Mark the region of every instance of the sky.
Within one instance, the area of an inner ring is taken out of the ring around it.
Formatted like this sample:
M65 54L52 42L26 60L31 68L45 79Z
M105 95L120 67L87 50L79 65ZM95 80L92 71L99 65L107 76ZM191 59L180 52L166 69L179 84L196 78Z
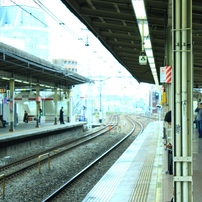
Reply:
M60 0L26 0L26 2L30 3L34 6L38 7L37 4L46 11L47 15L47 20L46 24L48 25L51 35L51 53L52 59L59 58L57 59L63 58L71 60L77 60L77 65L78 73L95 81L98 85L102 84L106 94L116 94L131 95L135 94L135 96L144 97L147 90L150 89L150 85L146 84L139 84L131 75L112 55L91 32L87 28L87 27L78 20L64 5ZM11 0L13 1L20 4L25 1L20 0ZM4 1L10 3L10 0ZM36 17L40 19L40 15Z
M55 51L53 51L53 57L62 57L60 56L68 57L74 59L75 57L78 61L79 65L83 65L84 64L91 69L91 76L95 76L93 70L96 70L96 73L106 73L106 70L99 67L107 66L109 74L116 66L116 73L121 66L112 55L100 42L86 27L86 26L81 23L71 12L67 12L67 8L62 4L60 0L42 0L43 4L53 13L57 16L57 18L66 26L62 26L57 22L50 19L48 21L51 25L52 30L54 30L53 35L53 39L52 43ZM122 74L130 75L127 70L122 70ZM87 42L90 46L84 46ZM96 65L96 68L92 68ZM98 68L100 72L98 72Z
M86 76L98 81L98 85L101 80L106 80L102 82L104 92L107 94L117 93L125 95L130 95L134 94L136 96L144 99L147 93L145 93L150 91L151 85L144 83L139 84L131 75L112 55L100 42L86 27L86 26L79 21L69 10L67 13L67 9L60 0L45 0L41 1L60 21L64 25L59 25L59 23L49 17L47 22L51 24L51 30L53 30L52 42L53 46L53 57L61 57L61 55L67 58L73 59L75 58L78 62L78 73L84 76ZM85 42L89 44L89 46L85 46Z

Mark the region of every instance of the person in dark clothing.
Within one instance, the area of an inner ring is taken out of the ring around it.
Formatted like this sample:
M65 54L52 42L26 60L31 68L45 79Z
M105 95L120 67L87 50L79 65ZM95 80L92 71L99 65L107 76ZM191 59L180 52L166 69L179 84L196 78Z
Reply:
M28 123L28 114L25 110L24 115L23 122Z
M168 111L165 116L164 121L167 122L169 122L167 123L171 125L171 111Z
M41 122L42 110L40 106L39 113L39 124Z
M64 124L64 114L63 107L61 107L60 112L60 118L59 121L60 119L60 124Z
M0 115L0 120L2 123L3 127L6 127L6 122L3 118L3 115Z
M165 144L165 145L168 150L170 157L169 174L172 175L173 173L173 163L172 148L172 144L170 143L169 143ZM168 111L165 116L164 121L168 123L170 126L172 121L172 118L171 120L172 115L171 111Z
M194 124L195 122L196 129L198 129L198 123L197 119L198 113L200 108L198 106L195 110L195 111L197 114L197 115L194 120Z
M197 120L197 127L199 136L197 137L202 138L202 102L200 102L199 105L198 109L194 111L198 112L197 113L196 122Z

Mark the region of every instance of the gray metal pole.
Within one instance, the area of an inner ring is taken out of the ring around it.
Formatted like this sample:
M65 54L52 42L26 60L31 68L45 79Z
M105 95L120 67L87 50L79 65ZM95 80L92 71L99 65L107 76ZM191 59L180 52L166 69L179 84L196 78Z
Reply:
M173 114L174 120L172 120L173 138L173 152L174 158L173 157L174 166L174 201L179 202L193 202L193 184L192 180L193 176L192 148L191 144L192 140L191 138L193 134L192 126L193 118L193 108L192 106L193 102L192 98L193 94L192 92L193 86L193 75L192 52L192 8L192 0L172 0L172 9L173 13L172 20L173 18L172 24L173 38L172 42L173 60L173 84L174 92L173 101L174 99Z

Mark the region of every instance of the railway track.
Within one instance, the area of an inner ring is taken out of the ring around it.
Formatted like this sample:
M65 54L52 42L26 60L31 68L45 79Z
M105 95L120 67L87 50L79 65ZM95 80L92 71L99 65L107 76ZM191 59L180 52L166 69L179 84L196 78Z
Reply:
M7 180L12 177L24 172L32 168L39 166L39 164L47 162L49 159L53 159L76 147L85 143L92 140L93 139L108 132L114 128L117 124L118 118L117 116L112 116L110 121L107 125L100 128L91 132L87 133L83 136L70 141L67 140L65 143L56 146L51 148L27 157L14 162L1 167L0 169L0 173L3 173Z
M74 146L69 144L69 147L73 146L71 150L67 148L63 150L56 147L51 149L52 153L50 154L51 158L51 164L49 170L47 164L48 160L46 155L41 162L41 166L42 172L38 172L39 170L37 168L38 164L37 160L39 153L34 158L35 163L31 163L30 168L26 167L20 169L13 165L18 170L10 173L12 174L5 174L6 178L11 180L6 180L6 187L18 186L16 189L9 190L9 188L6 188L6 194L5 198L9 201L39 201L45 200L44 198L52 193L68 181L74 180L74 176L78 175L78 179L84 175L79 173L87 167L90 167L85 171L87 172L95 166L96 166L95 159L99 162L103 162L104 156L109 156L106 152L109 148L108 144L115 145L123 138L130 139L130 134L127 138L125 135L126 128L122 127L120 130L119 125L123 119L123 117L121 121L118 116L116 116L111 118L111 119L107 125L95 133L90 135L86 134L84 139L79 141L85 141L79 145L78 141ZM113 163L112 158L119 158L115 155L112 155L109 161L106 166L97 168L97 170L101 170L108 169L111 163ZM132 128L132 124L130 124L128 119L127 124L128 127ZM138 133L142 130L136 126L136 130ZM99 157L102 152L103 156L103 159ZM76 178L74 183L81 180L78 180ZM133 138L132 142L135 137L133 132ZM15 200L12 199L12 196L15 196L14 198ZM128 130L127 134L132 130ZM41 155L49 151L45 151ZM21 185L17 186L18 182ZM82 191L83 193L85 195L85 191ZM105 132L105 135L101 134ZM113 146L117 148L119 146ZM73 187L73 192L75 190ZM11 195L8 197L9 193ZM14 185L10 184L14 183Z
M136 128L138 132L137 136L138 135L141 134L144 128L142 124L138 121L136 121L132 118L130 116L126 116L127 120L131 123L132 127L131 131L126 135L119 141L105 152L101 154L101 155L88 165L80 171L70 179L66 182L59 188L56 190L45 199L44 198L43 202L56 201L63 201L65 198L67 194L69 188L74 189L76 188L73 188L78 186L76 185L81 183L79 182L83 180L83 176L87 173L92 173L93 171L93 166L100 163L100 161L104 159L105 158L109 158L108 155L112 155L113 151L122 145L122 144L135 130ZM137 124L139 125L139 129L138 130L137 128Z

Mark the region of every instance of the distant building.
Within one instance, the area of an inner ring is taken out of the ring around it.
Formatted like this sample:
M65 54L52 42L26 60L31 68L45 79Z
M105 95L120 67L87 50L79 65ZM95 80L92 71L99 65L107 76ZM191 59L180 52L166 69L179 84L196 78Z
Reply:
M58 59L60 58L56 59L53 59L52 62L53 64L59 67L62 71L67 70L74 72L77 72L77 61L73 59L68 59L62 58Z
M0 34L0 41L7 44L22 50L28 53L49 61L50 61L50 33L45 16L45 12L41 9L31 0L16 0L14 1L16 4L9 0L0 0L0 25L1 29Z

